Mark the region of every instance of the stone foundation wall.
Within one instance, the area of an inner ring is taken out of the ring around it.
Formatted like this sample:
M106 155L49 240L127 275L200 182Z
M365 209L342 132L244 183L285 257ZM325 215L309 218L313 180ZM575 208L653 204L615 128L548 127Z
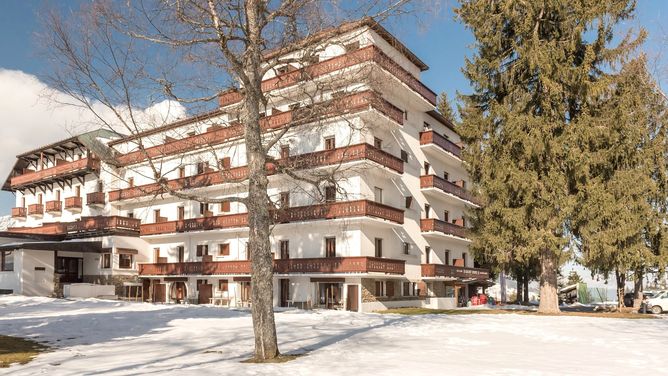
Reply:
M365 303L377 302L398 301L402 301L419 300L419 297L405 296L401 296L401 282L392 280L386 280L386 289L390 290L387 285L394 284L393 295L391 296L385 296L379 297L375 295L376 288L375 285L376 280L370 279L362 279L362 302Z
M373 302L377 301L377 299L375 295L374 296L375 288L375 281L371 279L362 279L361 288L362 286L362 301L363 303L368 302Z
M91 283L105 285L115 285L115 294L120 297L124 296L125 292L123 286L123 282L131 282L135 283L139 282L138 276L134 275L84 275L83 278L84 283Z

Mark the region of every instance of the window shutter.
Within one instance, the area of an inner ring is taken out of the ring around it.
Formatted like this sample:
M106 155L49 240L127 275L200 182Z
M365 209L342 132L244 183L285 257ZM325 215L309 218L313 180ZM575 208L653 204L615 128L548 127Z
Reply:
M203 250L202 245L197 245L196 248L196 253L197 257L201 257L203 253Z

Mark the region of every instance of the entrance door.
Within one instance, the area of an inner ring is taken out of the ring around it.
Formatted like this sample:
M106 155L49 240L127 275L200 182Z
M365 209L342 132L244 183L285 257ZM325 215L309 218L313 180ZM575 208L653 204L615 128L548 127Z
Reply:
M155 283L154 285L153 283L153 302L156 303L165 303L166 301L166 284L159 283Z
M358 285L348 285L347 290L346 310L356 312L359 310L358 305L358 301L359 289Z
M56 260L55 273L59 275L59 279L60 283L79 283L83 282L83 258L67 257L57 257Z
M204 284L199 284L198 287L198 303L201 304L209 304L210 300L213 296L213 285L211 284L206 283Z
M241 304L243 306L250 306L251 298L251 282L247 282L243 281L245 282L240 282Z
M185 283L180 281L177 281L172 283L170 291L170 299L174 301L178 304L184 302L187 296L187 292Z
M289 279L280 279L280 306L283 307L287 307L288 305L288 300L290 300L290 292L289 290L290 286Z
M320 305L325 307L328 309L333 309L341 305L341 288L342 284L338 283L319 283L319 301Z

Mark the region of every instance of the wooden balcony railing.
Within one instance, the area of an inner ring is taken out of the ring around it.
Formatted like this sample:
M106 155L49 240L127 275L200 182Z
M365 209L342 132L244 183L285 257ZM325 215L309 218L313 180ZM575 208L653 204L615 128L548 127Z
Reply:
M438 176L432 175L425 176L420 176L420 185L422 189L429 188L436 188L456 196L464 200L468 201L477 205L479 205L479 201L468 191L466 189L444 179Z
M33 204L28 206L28 215L43 215L44 213L44 205L40 204Z
M274 271L281 274L300 273L382 273L403 275L405 271L405 261L401 260L377 258L373 257L336 257L332 258L303 258L280 260L274 260ZM207 261L201 262L164 263L139 264L139 275L225 275L244 274L249 275L251 271L251 261Z
M403 174L403 161L396 157L369 144L358 144L350 146L305 154L278 160L274 163L267 163L267 170L269 174L274 174L278 171L276 165L299 169L313 167L332 165L360 160L369 160ZM109 200L112 202L166 193L170 190L180 190L198 188L215 185L242 181L248 178L248 169L245 165L220 171L209 172L188 177L170 180L165 183L169 189L164 189L159 183L154 183L117 190L109 192Z
M91 206L92 205L99 205L104 206L105 204L105 193L103 192L93 192L87 194L86 199L87 205Z
M69 197L65 199L65 209L70 211L75 210L81 210L83 205L82 204L82 197L79 197L75 196L73 197Z
M436 94L409 72L403 68L378 48L374 44L360 49L310 65L304 68L288 72L266 80L262 82L262 90L266 92L277 89L290 87L298 84L306 80L311 80L342 69L368 62L373 62L394 76L433 105L436 105ZM243 98L241 93L234 90L230 90L223 93L219 96L219 103L221 107L227 106L239 102Z
M315 220L366 216L379 218L402 224L404 219L402 210L385 205L366 200L359 200L289 208L272 212L275 223L284 223ZM248 213L234 214L190 219L148 224L141 224L141 235L155 235L181 232L202 231L220 229L248 227Z
M98 159L90 158L83 158L79 160L70 162L65 162L53 167L37 171L28 172L11 178L10 182L11 188L16 188L70 175L92 171L99 171L100 167L100 162Z
M449 223L436 219L421 219L421 232L441 232L445 234L451 235L465 239L468 239L468 231L465 227L454 224Z
M421 264L421 273L422 277L440 277L463 278L469 279L469 278L481 280L487 280L489 277L489 272L487 269L477 268L473 268L457 266L437 264Z
M348 113L354 113L373 108L383 113L398 123L403 125L403 112L373 92L369 91L363 91L319 104L317 108L310 107L282 112L265 117L260 120L260 126L265 131L269 131L300 123L312 122L330 116L336 116ZM141 162L149 158L158 158L195 150L220 144L243 136L243 126L237 122L227 126L214 126L204 133L186 137L182 139L174 140L152 147L146 148L145 152L135 151L119 156L116 161L121 167Z
M98 234L105 231L121 231L125 233L132 233L138 236L140 227L140 219L115 216L97 216L95 217L82 217L81 220L70 222L44 223L41 227L15 227L6 229L10 232L31 234L62 235L75 237L89 234Z
M27 215L27 208L23 207L14 207L13 209L12 207L11 214L12 218L25 218Z
M458 158L461 158L461 147L449 140L444 136L431 130L427 131L420 132L420 145L426 145L433 144L438 146L444 150L452 154Z
M403 275L405 272L405 260L390 259L371 257L334 257L332 258L306 258L284 259L274 261L274 271L281 274L296 273L381 273Z
M61 212L62 210L62 201L57 201L53 200L55 201L47 201L45 205L45 209L47 213L54 213Z

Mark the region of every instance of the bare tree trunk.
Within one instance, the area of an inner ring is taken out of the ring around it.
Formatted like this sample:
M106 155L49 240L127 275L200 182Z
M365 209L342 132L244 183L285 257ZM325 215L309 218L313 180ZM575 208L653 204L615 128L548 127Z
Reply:
M643 282L644 272L642 268L640 268L635 270L634 277L634 300L633 309L639 310L641 306L643 299Z
M625 307L624 300L625 288L626 278L626 274L623 272L621 272L618 270L615 271L616 279L616 293L618 301L618 308L622 308Z
M259 23L258 5L252 0L247 2L247 18L250 42L246 56L245 69L249 81L245 89L246 93L241 115L242 122L245 126L245 136L249 187L248 196L249 250L251 254L252 305L251 309L255 336L255 360L261 361L276 358L279 354L273 307L273 264L270 245L270 230L272 222L269 209L268 180L265 168L266 164L266 153L264 149L260 124L260 109L262 94L261 83L262 77L258 75L262 58L260 50L261 37Z
M529 293L529 284L530 280L529 275L530 274L529 270L527 270L524 275L523 282L523 305L528 305L529 303L530 298Z
M522 295L523 290L522 288L523 284L522 281L524 277L522 273L518 270L516 273L517 278L516 285L516 299L515 304L521 305L519 304L521 304L523 300Z
M540 259L541 268L540 281L540 302L538 310L539 313L559 313L560 311L558 303L557 282L557 269L558 267L557 256L552 250L543 250Z

